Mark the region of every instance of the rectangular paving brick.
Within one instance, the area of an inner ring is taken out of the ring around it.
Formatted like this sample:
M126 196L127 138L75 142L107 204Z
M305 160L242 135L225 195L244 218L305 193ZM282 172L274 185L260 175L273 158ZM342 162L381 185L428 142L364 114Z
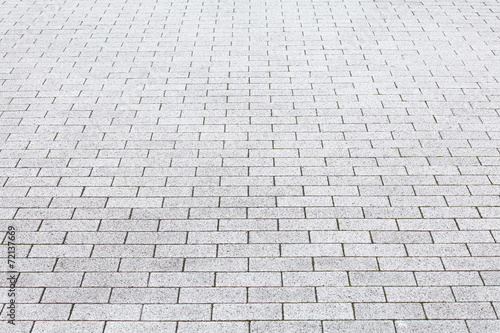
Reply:
M144 306L141 319L148 321L152 320L161 321L176 321L180 320L184 321L189 320L209 320L210 318L211 307L207 304L148 304Z
M284 304L284 318L288 320L302 320L307 319L311 320L346 319L353 319L353 310L351 304L341 303L317 303L315 304L301 303L295 304Z
M232 305L226 304L215 304L213 308L213 319L216 320L276 320L282 318L282 307L278 304L256 304L236 304Z

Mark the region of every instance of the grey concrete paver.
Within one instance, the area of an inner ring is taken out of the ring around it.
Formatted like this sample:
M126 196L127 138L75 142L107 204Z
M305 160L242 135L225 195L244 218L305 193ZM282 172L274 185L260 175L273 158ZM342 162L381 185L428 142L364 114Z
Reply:
M500 330L500 110L499 0L417 1L287 0L80 0L13 0L0 2L0 229L3 233L2 271L7 274L8 227L16 229L16 330L20 332L281 332L496 332ZM7 279L2 279L0 331L10 332Z

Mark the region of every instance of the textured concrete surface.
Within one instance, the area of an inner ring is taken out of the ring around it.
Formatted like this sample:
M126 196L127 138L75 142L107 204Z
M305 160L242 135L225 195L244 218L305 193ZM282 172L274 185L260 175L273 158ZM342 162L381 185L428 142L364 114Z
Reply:
M421 1L315 0L6 0L0 2L0 228L16 227L17 302L16 329L21 332L300 332L499 332L500 290L500 69L500 4L494 0ZM7 292L4 287L1 331L6 332ZM6 271L7 238L3 238L1 270Z

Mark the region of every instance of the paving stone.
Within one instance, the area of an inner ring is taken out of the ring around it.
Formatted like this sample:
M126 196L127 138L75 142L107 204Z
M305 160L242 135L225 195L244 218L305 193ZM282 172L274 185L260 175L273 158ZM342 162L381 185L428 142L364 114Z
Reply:
M259 304L255 303L253 304L236 304L232 305L226 304L215 304L213 310L213 319L216 320L274 320L282 318L282 307L278 304Z
M111 288L62 288L47 288L43 294L42 303L107 303L111 292Z
M435 257L391 257L378 258L378 263L381 271L443 271L444 267L440 259Z
M412 286L417 285L413 274L409 272L349 272L349 278L351 285L356 286Z
M221 322L213 321L211 322L207 321L205 322L199 321L197 322L179 322L177 331L172 330L178 333L199 332L223 333L242 332L248 332L248 328L249 324L246 322L237 321L231 322Z
M264 288L262 287L253 287L248 289L248 302L253 303L264 303L268 302L273 303L296 303L315 302L316 298L314 288L310 287L287 287L283 288L269 287Z
M16 320L24 321L28 320L33 321L47 321L68 320L71 310L71 304L18 304L16 308ZM17 313L20 313L18 318Z
M76 304L71 314L70 320L82 320L95 321L116 320L135 321L139 320L141 309L141 305L137 304Z
M418 332L441 331L458 332L462 333L469 332L465 323L465 321L459 320L397 320L395 322L396 332Z
M126 288L113 288L109 300L110 303L137 303L141 304L156 303L173 303L177 302L178 298L178 288L142 288L128 287Z
M179 302L182 303L244 303L247 299L247 290L244 288L180 288Z
M429 319L496 319L496 315L491 304L492 303L479 302L475 303L430 303L424 304L425 311Z
M317 333L322 332L321 322L317 321L252 321L250 324L250 332L253 333L275 332L292 333L306 332Z
M207 304L148 304L144 306L141 319L148 321L154 320L155 321L175 321L198 320L206 320L210 319L211 306Z
M379 270L376 258L364 257L332 257L334 258L326 257L319 257L314 259L314 270L317 271L374 271Z
M106 325L104 332L119 332L142 331L161 332L170 333L176 331L176 324L172 322L132 322L112 321L108 321Z
M355 313L357 319L423 319L425 318L423 309L421 304L415 303L359 303L354 305Z
M175 272L167 273L159 272L157 273L151 273L148 285L152 287L186 287L190 286L192 287L213 286L215 277L213 273L193 273Z
M418 285L423 286L439 286L446 285L444 286L461 285L484 285L480 278L479 273L475 272L416 272L415 274Z
M317 297L319 302L351 302L355 303L368 302L385 302L386 298L382 287L318 287L317 290Z
M33 332L64 332L68 331L84 333L85 332L90 332L94 333L103 332L105 321L94 321L96 322L88 321L37 321L33 327Z
M348 284L348 275L344 272L283 272L282 277L283 285L286 286L344 286Z
M447 287L385 287L384 289L387 301L392 302L454 302L454 294L457 294L452 292L451 288Z
M284 305L284 318L287 320L317 320L340 319L353 319L353 310L350 304L340 303L293 303Z
M248 287L259 286L282 286L282 280L280 272L254 272L232 273L221 273L217 273L216 280L216 286L238 286L242 287L244 286Z
M348 320L344 321L323 321L324 333L334 332L351 333L367 331L372 332L395 332L395 330L392 322L390 321L376 320L378 321L360 320Z
M496 319L492 320L468 320L466 321L470 332L476 333L481 332L489 333L492 332L497 332L500 327L500 322Z

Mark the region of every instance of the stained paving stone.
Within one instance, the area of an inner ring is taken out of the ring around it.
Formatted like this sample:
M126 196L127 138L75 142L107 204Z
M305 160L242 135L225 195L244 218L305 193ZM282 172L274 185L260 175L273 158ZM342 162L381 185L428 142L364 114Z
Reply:
M288 332L499 332L500 289L500 161L498 1L395 1L301 0L295 1L111 0L52 1L32 0L0 3L0 230L16 227L17 332ZM0 317L7 318L9 296L3 292ZM0 320L0 332L13 330L7 322Z

